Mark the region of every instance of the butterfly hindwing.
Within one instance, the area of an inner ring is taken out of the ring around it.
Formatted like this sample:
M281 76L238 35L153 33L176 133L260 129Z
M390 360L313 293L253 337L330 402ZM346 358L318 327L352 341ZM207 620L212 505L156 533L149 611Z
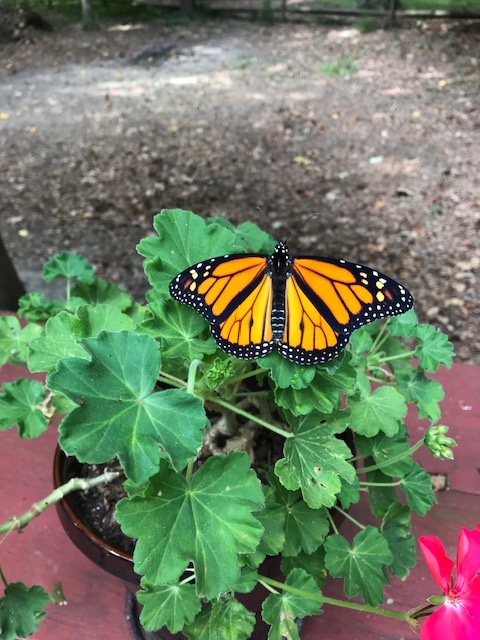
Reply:
M281 354L294 362L302 364L313 364L317 362L326 362L339 354L345 347L353 330L379 318L403 313L413 306L413 298L405 288L394 280L371 268L341 260L303 256L292 259L292 274L286 285L286 321L284 334L279 349Z
M209 321L212 334L220 348L232 355L246 359L251 359L265 355L274 348L271 325L272 287L271 279L267 272L267 256L252 254L241 254L215 258L193 265L178 275L170 284L170 293L174 299L191 307Z

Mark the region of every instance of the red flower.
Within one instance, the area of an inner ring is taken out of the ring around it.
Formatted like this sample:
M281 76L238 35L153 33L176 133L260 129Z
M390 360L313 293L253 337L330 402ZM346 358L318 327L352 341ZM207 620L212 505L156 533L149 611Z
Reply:
M419 543L429 569L435 581L445 594L443 603L423 624L420 635L422 640L480 640L480 523L475 530L469 530L464 528L460 531L458 541L456 569L456 579L453 583L452 572L455 563L446 555L445 548L441 541L435 536L424 536L419 538Z

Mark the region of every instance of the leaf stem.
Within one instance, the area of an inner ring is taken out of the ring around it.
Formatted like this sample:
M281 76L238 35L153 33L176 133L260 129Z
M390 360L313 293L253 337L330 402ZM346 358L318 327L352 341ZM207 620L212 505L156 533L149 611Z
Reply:
M330 525L335 534L339 534L339 532L335 522L329 510L327 510L327 517L330 523Z
M9 584L5 576L1 567L0 568L0 577L4 585L5 589L7 588Z
M190 483L192 476L194 463L196 459L197 458L193 457L188 460L186 474L186 479L187 483Z
M286 438L289 438L293 436L293 434L282 429L250 413L243 410L236 406L224 401L217 397L211 397L210 400L216 404L221 406L234 412L282 436Z
M159 381L164 382L173 383L175 387L176 386L180 388L187 386L187 382L183 380L165 372L161 371L160 370L158 377Z
M98 485L111 482L116 478L123 474L121 472L107 471L102 474L93 478L73 478L63 485L57 488L45 498L32 505L29 510L19 517L14 516L2 524L0 524L0 534L8 534L15 530L19 531L25 527L30 521L37 517L53 504L59 501L65 496L75 490L87 490Z
M388 320L381 327L370 349L368 354L367 359L375 354L386 339L387 339L388 335L386 332L386 328Z
M383 616L408 622L409 617L408 614L397 612L387 610L368 605L364 605L357 603L330 598L323 595L314 594L277 581L264 576L259 576L259 582L264 583L281 590L286 591L304 598L311 599L321 603L374 614Z
M338 506L336 504L335 509L359 528L359 529L364 530L366 527L358 521L352 517L349 513L345 511Z
M373 482L361 481L358 483L362 486L371 487L391 487L400 486L401 482L400 481L390 482Z
M376 363L383 363L391 361L409 357L412 357L417 352L413 350L403 353L390 356L381 357L376 360Z
M383 469L410 456L418 449L424 444L424 439L420 439L417 443L413 445L407 450L392 457L392 458L370 466L356 469L356 474L371 472L379 469Z
M189 368L186 392L192 395L194 394L196 373L198 368L202 361L198 359L194 359L190 364Z

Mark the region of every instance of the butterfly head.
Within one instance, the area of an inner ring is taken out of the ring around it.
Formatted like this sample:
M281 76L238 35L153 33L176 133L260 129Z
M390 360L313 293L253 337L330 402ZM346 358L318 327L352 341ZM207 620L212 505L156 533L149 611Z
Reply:
M289 254L288 248L286 242L282 241L277 244L273 253L269 260L270 265L270 269L273 274L285 274L290 272L291 260Z

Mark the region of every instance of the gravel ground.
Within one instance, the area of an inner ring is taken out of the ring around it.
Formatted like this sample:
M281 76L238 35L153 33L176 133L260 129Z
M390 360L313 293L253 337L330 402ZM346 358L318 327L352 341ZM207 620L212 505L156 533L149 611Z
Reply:
M2 237L29 290L37 287L40 265L55 252L73 249L94 262L98 275L120 283L139 297L147 287L134 247L140 238L152 232L152 216L162 208L183 207L205 216L222 215L237 223L248 219L267 225L255 208L261 206L273 221L279 239L291 234L290 247L294 251L334 256L371 265L400 280L413 292L419 317L444 329L453 341L460 361L480 362L479 280L480 276L480 196L477 189L480 160L479 70L480 36L478 25L431 22L393 31L361 34L353 28L295 24L268 26L237 22L194 23L172 28L161 22L113 27L99 32L83 32L73 26L49 33L34 33L30 38L0 46L0 220ZM160 52L159 57L136 59L146 47ZM302 225L302 221L317 210L321 215Z

